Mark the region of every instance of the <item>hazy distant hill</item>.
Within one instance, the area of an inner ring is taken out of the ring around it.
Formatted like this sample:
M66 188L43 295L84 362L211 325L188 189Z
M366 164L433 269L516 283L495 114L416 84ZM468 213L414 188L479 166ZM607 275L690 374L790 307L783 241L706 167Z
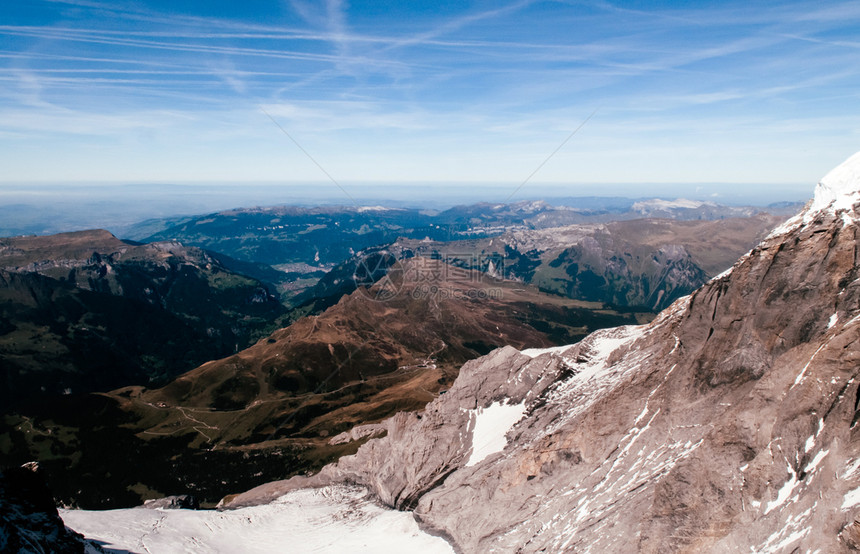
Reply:
M400 240L394 249L408 256L420 255L441 258L453 264L487 272L503 278L532 284L545 291L583 300L658 311L666 307L679 297L691 292L728 267L741 255L752 247L784 218L761 214L749 217L712 220L678 221L663 219L640 219L588 225L574 225L556 228L512 231L495 237L447 242ZM322 287L333 279L324 278L316 288Z
M760 208L727 206L684 200L677 201L584 198L566 200L564 205L551 205L545 202L520 202L508 204L478 204L454 207L441 212L415 209L374 207L322 207L318 208L280 207L240 209L198 216L172 225L154 234L144 235L158 223L149 220L137 231L131 230L129 236L143 241L176 240L185 244L203 247L242 260L274 265L299 263L314 266L338 263L364 248L389 243L401 237L445 241L495 235L516 230L543 229L575 224L588 224L653 217L681 220L708 220L747 217L766 211ZM790 213L798 206L773 206L770 213L778 215Z
M761 208L728 206L688 200L639 200L612 198L570 198L557 206L541 201L492 204L486 203L454 207L444 211L375 207L281 207L238 209L178 220L164 220L165 228L151 235L145 234L160 225L157 221L147 221L129 235L145 241L174 240L222 254L236 260L276 267L282 274L249 273L248 267L238 271L277 283L283 298L294 304L308 300L309 289L329 271L365 249L391 244L400 239L431 240L437 242L450 242L493 237L514 232L536 231L578 224L596 225L614 221L624 221L655 217L683 221L742 219L761 213ZM772 212L778 216L798 208L792 205L773 205ZM649 302L647 296L629 301L661 307L661 302ZM554 285L547 289L569 294L577 292ZM600 301L619 301L605 294ZM635 236L627 241L635 244ZM753 243L745 239L744 245Z
M372 246L391 242L400 236L425 236L429 233L440 239L448 238L448 230L440 230L431 225L432 218L415 210L376 208L320 208L274 207L233 210L198 217L147 237L145 241L174 240L225 254L238 260L276 265L301 263L316 266L337 263L352 256L356 251Z

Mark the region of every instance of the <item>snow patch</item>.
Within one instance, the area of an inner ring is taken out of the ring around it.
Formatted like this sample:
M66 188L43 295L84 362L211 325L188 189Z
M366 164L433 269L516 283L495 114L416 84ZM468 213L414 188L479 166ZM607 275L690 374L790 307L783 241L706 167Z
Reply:
M532 358L535 358L541 355L548 353L561 353L572 347L574 345L565 345L561 346L546 348L535 348L525 349L521 351L521 353Z
M721 273L712 278L709 282L717 281L725 278L732 274L733 270L734 270L734 266L732 266Z
M793 532L786 538L773 545L769 544L774 540L778 540L779 536L778 534L771 535L771 537L765 545L764 552L781 552L795 542L805 537L809 533L809 529L802 529Z
M844 510L848 509L860 504L860 487L849 492L845 495L841 509Z
M634 422L634 426L636 426L646 417L649 412L649 407L647 401L646 404L641 413L637 417Z
M140 508L103 511L60 510L60 515L67 526L91 539L101 541L105 548L133 552L155 552L166 554L194 552L246 554L295 551L322 553L359 552L404 552L453 553L451 546L444 540L422 532L411 514L381 507L373 503L367 490L359 487L335 486L321 489L293 491L269 504L223 512L207 510L151 510Z
M376 205L378 206L361 206L355 209L358 213L374 212L397 211L401 210L397 208L390 208L382 206Z
M829 329L833 327L838 321L838 313L834 313L830 318L828 324L827 329Z
M811 531L808 527L795 530L782 539L786 529L791 529L795 526L788 526L779 529L770 536L764 545L760 550L752 549L755 552L785 552L789 546L805 537ZM794 522L789 522L789 525Z
M753 552L786 552L791 551L787 548L794 543L802 539L808 535L811 529L809 522L809 518L812 512L811 508L801 513L791 516L781 524L775 525L776 531L768 537L767 541L758 548L751 547Z
M807 438L805 442L804 451L805 453L809 453L813 448L815 444L816 439L820 434L824 427L823 418L818 423L818 427L816 433Z
M794 389L793 388L803 382L806 372L817 355L824 347L828 344L829 340L821 345L813 354L807 363L802 370L798 375L790 388Z
M819 451L811 461L807 465L804 469L804 473L810 473L816 469L818 465L829 452L829 449L824 451Z
M778 493L777 497L774 501L768 502L767 506L765 510L766 515L786 502L800 483L795 472L790 465L788 469L790 477L781 488Z
M486 408L471 409L470 422L474 415L475 423L472 440L472 452L467 462L466 467L474 466L493 454L502 451L507 444L506 434L517 422L521 420L526 411L525 401L514 405L495 402Z
M860 459L856 459L852 464L848 466L843 474L838 478L844 479L852 476L860 470Z
M560 418L546 429L546 434L550 434L586 410L594 403L599 401L603 393L619 385L638 365L642 361L644 354L632 354L623 363L612 365L607 363L612 353L642 336L649 329L659 324L660 317L648 326L628 326L602 330L594 332L581 342L576 356L563 356L563 362L573 375L567 379L559 382L546 394L551 404L563 406L564 417Z

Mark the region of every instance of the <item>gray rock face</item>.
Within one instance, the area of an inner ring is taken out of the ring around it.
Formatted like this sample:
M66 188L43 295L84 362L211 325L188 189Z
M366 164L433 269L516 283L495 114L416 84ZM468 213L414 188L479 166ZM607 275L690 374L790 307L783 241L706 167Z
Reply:
M387 505L413 510L422 525L447 537L461 552L848 552L860 549L860 348L860 265L857 193L821 210L817 191L815 204L742 258L729 273L715 279L690 296L678 300L649 325L598 331L571 348L521 353L507 347L466 365L449 393L436 399L421 414L400 414L384 423L388 433L312 477L267 485L224 502L226 507L263 502L291 488L347 481L366 485ZM516 422L500 417L498 406L522 405L524 416ZM494 449L486 445L502 436Z
M545 403L512 429L502 458L451 475L444 484L421 497L416 513L426 525L446 531L464 551L641 551L646 552L741 551L811 551L840 552L849 547L839 536L858 514L860 499L853 496L860 483L856 429L858 309L855 249L857 230L830 217L789 235L767 240L738 265L730 276L713 281L689 298L678 302L652 325L637 330L638 337L613 351L594 371L594 361L579 361L577 349L560 354L575 375L559 381L538 398Z

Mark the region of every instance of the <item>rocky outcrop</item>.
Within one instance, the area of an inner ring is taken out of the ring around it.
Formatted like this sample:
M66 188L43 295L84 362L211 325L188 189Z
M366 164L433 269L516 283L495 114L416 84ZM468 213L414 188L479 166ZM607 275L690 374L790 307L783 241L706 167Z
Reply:
M386 505L412 509L425 527L438 531L463 552L790 552L795 551L848 552L857 544L857 520L860 516L860 438L857 433L860 368L860 256L857 249L860 190L860 154L823 179L810 206L748 253L729 271L674 304L649 325L598 331L571 348L518 353L508 347L466 365L449 393L436 399L420 414L396 416L386 422L388 433L309 479L271 484L225 501L225 507L263 502L293 487L352 481L370 487ZM520 406L521 419L505 418L499 408Z
M384 435L387 431L386 425L382 424L368 424L364 425L358 425L331 438L328 442L331 445L344 444L366 438L376 438Z
M143 507L149 509L188 509L195 510L199 509L199 502L193 495L175 495L156 499L145 500Z

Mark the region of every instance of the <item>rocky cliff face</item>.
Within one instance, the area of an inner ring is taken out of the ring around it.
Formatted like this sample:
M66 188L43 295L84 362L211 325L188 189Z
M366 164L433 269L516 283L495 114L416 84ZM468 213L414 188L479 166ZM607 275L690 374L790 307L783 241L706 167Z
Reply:
M387 433L313 477L269 484L223 502L228 507L264 502L294 488L346 481L365 484L390 506L412 509L423 525L437 531L463 552L667 552L794 551L849 552L860 545L860 438L857 428L860 372L860 260L857 249L860 214L860 155L856 155L822 180L808 209L773 233L725 273L674 304L649 325L598 331L573 347L521 352L506 347L465 365L452 389L417 414L400 414L383 423Z

